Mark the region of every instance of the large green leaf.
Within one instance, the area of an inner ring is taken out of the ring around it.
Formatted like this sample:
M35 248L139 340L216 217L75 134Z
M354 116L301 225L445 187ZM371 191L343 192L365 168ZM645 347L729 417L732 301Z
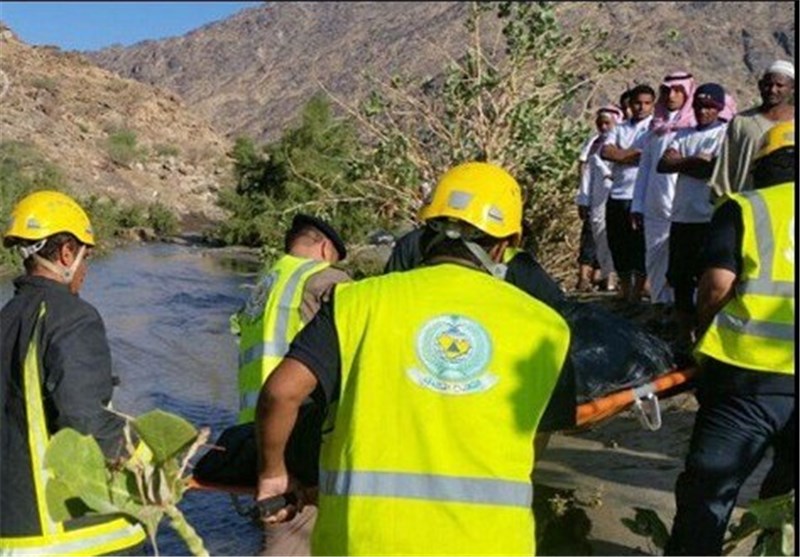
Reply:
M46 489L46 498L49 512L52 520L57 522L61 522L82 516L90 510L78 497L70 488L67 484L60 480L52 478L47 482Z
M155 462L159 464L176 455L197 437L198 431L187 421L177 416L158 410L154 410L135 419L132 424L136 432L142 440L152 451Z
M45 454L44 466L52 471L55 478L64 484L54 488L54 494L63 494L68 491L80 498L92 509L102 513L116 511L110 499L105 459L95 439L88 435L82 435L76 431L68 428L60 431L51 439Z

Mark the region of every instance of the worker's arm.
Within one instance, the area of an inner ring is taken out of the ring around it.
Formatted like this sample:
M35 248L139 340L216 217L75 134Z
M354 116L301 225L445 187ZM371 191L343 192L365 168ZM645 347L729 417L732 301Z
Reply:
M698 334L702 334L710 324L715 316L734 295L737 276L742 269L741 246L743 232L741 210L738 204L733 201L727 201L717 208L710 223L703 254L701 268L704 269L700 276L697 297Z
M714 317L732 297L735 291L736 274L728 269L718 268L708 268L700 278L698 289L697 302L698 328L701 334L707 329Z
M291 358L284 358L265 383L261 389L256 410L255 426L258 451L258 483L256 500L262 500L289 492L294 488L285 465L284 455L286 446L295 424L300 406L317 386L317 379L305 364ZM272 522L282 522L290 517L290 511L282 510L268 520Z
M85 435L92 435L108 459L119 457L124 443L123 432L124 420L108 410L112 398L113 384L111 354L103 321L96 309L84 302L67 311L53 311L51 320L45 323L45 333L48 338L43 359L45 374L45 390L54 410L55 429L72 428Z
M600 155L602 159L620 164L631 165L638 165L641 157L641 150L632 148L623 149L615 145L607 144L601 148Z
M716 160L708 155L703 155L684 157L675 149L667 149L657 165L657 172L662 173L681 173L702 180L708 180L713 172Z

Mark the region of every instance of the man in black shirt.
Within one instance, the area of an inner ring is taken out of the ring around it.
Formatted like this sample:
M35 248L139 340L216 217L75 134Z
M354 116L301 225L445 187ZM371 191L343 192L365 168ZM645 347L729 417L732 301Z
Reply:
M676 514L665 555L720 555L724 534L741 486L763 458L769 446L774 449L773 464L760 489L761 499L788 493L794 487L797 468L797 422L795 380L795 347L794 234L796 163L793 123L785 123L768 130L751 172L756 190L733 197L718 208L711 221L705 252L705 264L698 291L698 328L705 333L699 341L697 352L702 364L697 393L699 406L685 466L676 483Z

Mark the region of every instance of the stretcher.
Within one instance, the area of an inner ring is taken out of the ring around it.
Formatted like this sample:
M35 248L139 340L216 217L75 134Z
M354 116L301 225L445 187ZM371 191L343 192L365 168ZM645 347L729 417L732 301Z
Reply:
M661 427L661 416L659 402L685 390L697 371L694 367L680 370L673 370L654 378L650 381L637 387L623 389L579 405L576 410L576 429L581 430L603 422L629 408L633 408L643 426L650 430L655 431ZM237 485L209 482L193 476L188 479L188 489L229 493L239 515L255 518L270 514L273 508L280 509L288 503L281 499L263 501L256 505L243 506L239 500L239 496L254 496L255 488L251 485Z
M297 499L295 493L287 493L259 501L251 501L255 494L255 486L235 485L207 482L192 476L188 478L187 489L204 491L221 492L228 494L237 513L241 516L248 518L256 523L262 519L271 515L289 505L296 503ZM241 495L249 498L244 505L240 499Z
M578 429L583 429L606 420L623 411L632 407L643 426L652 431L658 430L661 426L661 418L659 398L665 399L675 395L689 387L689 382L696 373L696 368L691 367L680 370L674 370L658 376L638 387L623 389L579 405L576 412L576 424Z

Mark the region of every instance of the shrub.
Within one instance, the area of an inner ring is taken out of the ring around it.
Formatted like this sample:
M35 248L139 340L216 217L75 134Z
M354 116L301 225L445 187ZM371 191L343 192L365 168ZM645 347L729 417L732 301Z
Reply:
M160 236L167 236L174 235L178 230L178 219L171 210L161 203L157 202L150 205L147 210L147 225L153 228L156 234Z
M155 144L153 149L157 157L165 158L172 157L176 157L180 154L180 150L177 146L169 144Z
M137 138L136 133L128 129L120 129L110 133L106 139L105 144L106 152L112 162L118 165L128 167L134 162L141 159L143 157L145 150L137 145Z

